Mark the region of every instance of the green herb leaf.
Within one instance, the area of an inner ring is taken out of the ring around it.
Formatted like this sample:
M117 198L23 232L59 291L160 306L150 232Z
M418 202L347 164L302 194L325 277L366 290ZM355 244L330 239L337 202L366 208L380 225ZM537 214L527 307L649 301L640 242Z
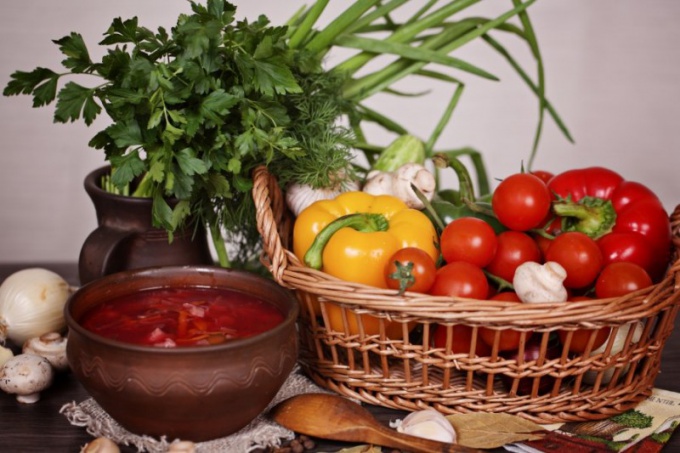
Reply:
M226 93L222 88L211 93L201 102L200 111L202 115L217 124L224 124L224 117L229 113L229 109L236 105L239 100L236 96Z
M55 121L64 123L70 121L75 121L81 117L81 111L83 114L83 118L88 125L92 123L98 113L101 110L94 100L94 90L84 87L73 82L68 82L60 91L57 97L55 113Z
M112 156L111 163L114 169L111 176L113 184L121 188L129 184L136 177L140 175L144 172L146 167L139 155L138 151L134 150L124 155L118 156Z
M88 51L81 34L73 32L71 34L53 42L57 44L63 54L67 56L67 58L61 62L65 67L70 69L75 73L81 73L89 71L91 69L92 63Z
M50 69L39 67L29 72L21 71L17 71L10 75L11 80L3 90L3 95L8 96L23 94L34 94L33 106L42 106L48 104L54 100L54 95L49 91L45 89L41 90L39 94L34 92L38 86L45 83L50 83L53 79L55 84L60 76Z
M195 153L193 149L189 148L183 148L176 156L177 161L183 173L189 176L192 176L196 174L204 174L208 169L206 165L202 160L195 157Z
M138 28L138 18L134 16L134 18L124 21L120 18L115 18L110 27L104 34L107 37L98 43L101 45L108 45L122 43L133 43L137 42Z
M106 130L108 134L114 142L117 147L124 149L131 146L143 144L143 140L141 130L138 123L132 119L127 121L120 121L109 126Z

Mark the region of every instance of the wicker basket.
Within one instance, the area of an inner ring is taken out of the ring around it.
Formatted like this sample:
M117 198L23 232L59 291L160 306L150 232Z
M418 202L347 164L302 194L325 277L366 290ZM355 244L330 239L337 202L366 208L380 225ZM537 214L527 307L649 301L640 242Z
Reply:
M390 291L347 282L304 266L289 249L293 218L286 209L282 193L274 177L262 166L254 172L253 196L256 204L258 228L263 239L263 260L278 283L295 291L302 307L299 325L301 346L300 363L315 382L340 394L372 404L409 411L432 407L445 414L485 411L516 414L539 423L591 420L610 417L631 408L650 394L661 365L661 352L672 331L680 301L680 205L671 216L674 249L673 262L664 279L654 286L619 298L570 303L528 304L473 300L408 293L401 297ZM528 335L540 343L537 359L529 361L506 358L495 345L488 356L479 357L471 353L452 353L450 346L433 348L431 340L435 326L448 330L450 344L453 327L456 323L472 327L473 351L480 325L500 330L511 328L523 332L521 350ZM593 355L591 350L576 356L554 340L555 331L612 327L614 333L627 324L640 321L636 339L631 328L622 351L612 354L612 341L608 341L604 351ZM369 314L379 319L379 334L367 335L358 314ZM329 329L329 307L341 311L344 329ZM351 319L359 319L359 332L352 335L346 323ZM387 325L394 328L396 322L402 334L386 336Z

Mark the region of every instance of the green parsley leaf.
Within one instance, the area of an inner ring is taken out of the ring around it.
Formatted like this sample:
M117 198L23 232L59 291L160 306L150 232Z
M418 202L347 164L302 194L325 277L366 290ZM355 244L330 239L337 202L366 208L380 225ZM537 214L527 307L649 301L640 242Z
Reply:
M224 124L224 117L229 113L229 109L237 104L239 100L236 96L226 93L223 89L219 89L210 93L201 103L200 112L204 117L209 119L217 124Z
M29 72L21 71L17 71L11 74L11 79L3 91L3 95L8 96L23 94L34 94L33 92L37 86L46 81L60 78L58 74L51 70L46 68L39 67ZM43 102L41 99L36 100L34 97L34 105L45 105L52 101Z
M81 34L73 32L71 34L53 42L57 44L63 54L68 57L62 61L63 66L70 69L73 73L80 73L89 72L92 68L92 64L88 51Z
M205 163L200 159L196 158L194 150L190 148L184 148L176 154L177 162L183 173L189 176L192 176L196 174L204 174L208 169Z
M114 142L116 146L123 149L132 146L143 144L143 137L138 123L132 119L128 121L120 121L109 126L106 130L108 134Z
M146 167L144 163L141 159L137 150L134 150L124 155L118 156L113 156L111 159L111 163L113 167L111 178L113 184L120 188L124 187L130 183L136 177L140 175L145 171Z
M74 82L68 82L60 91L57 96L57 100L55 112L55 121L64 123L70 121L75 121L81 117L81 112L83 112L83 118L88 125L92 123L97 114L100 110L94 100L94 90L77 84ZM84 106L87 102L87 107Z

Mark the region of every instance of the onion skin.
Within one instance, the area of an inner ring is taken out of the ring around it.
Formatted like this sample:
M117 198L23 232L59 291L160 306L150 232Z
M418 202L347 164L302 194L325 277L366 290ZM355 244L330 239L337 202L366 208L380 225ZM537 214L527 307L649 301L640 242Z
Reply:
M68 283L60 276L54 272L41 268L28 268L16 272L5 279L0 286L0 343L10 340L17 345L21 345L30 338L39 336L46 333L62 331L66 326L63 313L65 304L71 293L71 289Z

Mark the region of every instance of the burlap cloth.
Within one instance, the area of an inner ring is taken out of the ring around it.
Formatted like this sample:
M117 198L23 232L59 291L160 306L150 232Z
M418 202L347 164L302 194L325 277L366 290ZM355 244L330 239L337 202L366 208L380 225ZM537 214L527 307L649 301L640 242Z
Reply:
M264 415L276 404L290 397L300 394L320 392L327 392L302 374L300 368L296 367L265 411L248 425L236 433L224 438L204 442L196 444L196 453L250 452L257 449L279 447L283 442L294 438L294 433L270 420ZM135 446L139 452L162 453L167 451L169 446L175 439L158 438L133 434L123 428L104 411L91 397L80 403L72 402L63 406L60 411L69 421L74 426L85 427L87 432L94 437L107 437L120 445Z

